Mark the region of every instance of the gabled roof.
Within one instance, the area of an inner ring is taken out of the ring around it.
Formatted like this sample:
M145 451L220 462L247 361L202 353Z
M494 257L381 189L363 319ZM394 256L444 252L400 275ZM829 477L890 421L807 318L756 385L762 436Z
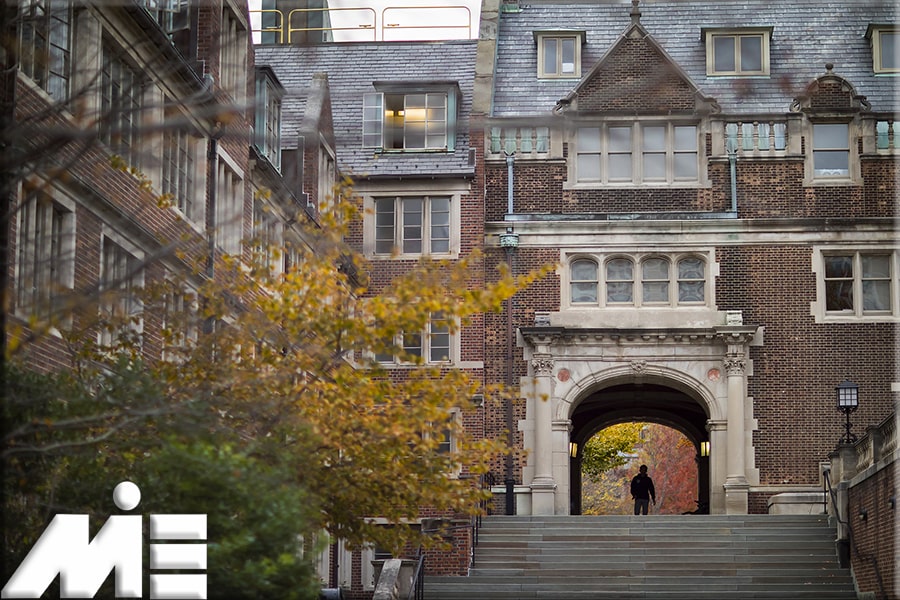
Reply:
M900 77L873 75L871 45L865 34L871 24L898 23L899 8L890 0L831 2L820 0L794 0L787 2L752 0L714 2L691 0L654 0L641 3L640 25L705 96L714 98L723 113L787 113L793 99L802 94L809 82L825 73L825 63L834 63L834 73L851 82L860 95L866 96L874 112L892 112L898 107L897 89ZM573 79L537 79L537 54L532 32L539 30L584 30L586 35L580 62L585 73L605 57L632 21L629 2L534 0L521 3L518 11L501 12L499 20L492 114L496 116L518 116L551 113L558 100L567 96L580 82ZM706 73L706 48L701 33L702 29L772 28L769 77L708 77Z
M641 25L635 18L611 48L603 55L566 97L565 101L578 110L629 111L633 112L640 107L658 112L678 110L695 110L704 99L699 88L691 79ZM641 62L643 73L623 77L617 66L622 60L629 61L629 56L637 51L646 57Z
M282 105L282 136L285 145L290 146L292 139L300 135L314 74L323 72L327 77L331 101L338 168L343 172L358 177L424 177L469 176L474 173L474 166L469 164L468 116L471 111L476 45L476 41L417 42L334 43L309 46L285 45L255 47L256 63L271 66L284 86L285 94ZM401 82L408 85L453 82L459 85L460 101L455 152L378 153L362 145L362 111L364 94L375 91L374 82Z

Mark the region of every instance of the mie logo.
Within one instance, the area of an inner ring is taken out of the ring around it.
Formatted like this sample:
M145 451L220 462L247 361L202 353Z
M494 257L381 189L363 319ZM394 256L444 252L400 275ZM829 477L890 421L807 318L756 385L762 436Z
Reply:
M93 539L89 540L89 515L61 514L55 516L1 592L1 598L40 598L58 574L60 578L60 598L93 598L111 571L115 569L115 593L117 598L142 598L142 515L111 515ZM207 599L207 555L206 538L206 514L155 514L150 516L150 539L163 541L182 540L190 543L150 543L150 599ZM121 511L131 511L140 503L141 495L138 486L125 480L117 485L113 493L113 500ZM190 570L198 573L165 573L174 570Z

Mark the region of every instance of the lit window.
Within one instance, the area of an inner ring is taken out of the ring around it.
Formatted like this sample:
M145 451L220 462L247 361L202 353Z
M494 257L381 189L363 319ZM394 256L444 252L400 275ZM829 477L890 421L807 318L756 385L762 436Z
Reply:
M31 78L56 101L67 98L69 79L71 73L72 27L72 3L67 0L27 0L21 4L19 16L20 22L20 44L19 65L23 73Z
M844 123L813 124L813 172L815 178L848 178L850 165L849 125Z
M440 90L424 91L416 93L382 92L365 94L363 106L363 146L385 150L446 151L455 149L455 118L457 102L456 90L448 91L446 85Z
M866 35L871 41L873 57L873 69L875 73L900 73L900 47L898 47L898 38L900 38L900 30L891 26L870 26Z
M577 259L571 263L571 276L570 280L571 292L571 303L587 303L596 304L598 300L598 267L595 261L588 259Z
M16 285L18 311L25 316L34 316L44 319L53 319L64 306L63 300L66 294L72 290L74 285L74 262L75 246L74 213L43 194L37 193L23 202L19 214L19 224L17 246L17 259L18 269Z
M577 183L618 184L650 184L669 185L682 182L693 183L699 180L698 130L696 125L684 125L669 123L640 123L632 125L605 124L595 127L582 127L577 130L576 139L575 178Z
M825 308L827 312L848 313L858 316L875 313L890 313L893 309L892 290L896 285L896 276L893 265L894 257L892 253L875 253L849 252L845 254L825 255L824 260Z
M770 32L757 30L736 32L732 31L716 32L710 31L706 32L707 56L707 74L711 76L757 76L769 74L769 44Z
M101 115L100 136L113 152L120 156L132 167L139 167L141 162L140 123L143 103L142 96L145 81L141 73L124 58L119 50L114 48L111 42L103 41L103 64L100 81L101 89Z
M538 35L539 52L538 63L538 78L577 78L581 76L580 57L581 35Z
M449 197L424 197L392 197L375 199L375 254L390 255L397 251L403 254L450 254L451 202Z

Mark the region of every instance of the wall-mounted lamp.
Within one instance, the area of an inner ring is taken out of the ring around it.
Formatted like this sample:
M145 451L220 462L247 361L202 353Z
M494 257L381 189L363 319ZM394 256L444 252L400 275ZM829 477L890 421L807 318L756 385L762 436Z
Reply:
M862 508L860 508L858 514L859 518L863 521L867 521L868 515L868 513L866 509Z
M708 457L710 452L710 441L700 441L700 457Z
M577 456L578 450L578 446L577 442L570 442L569 445L570 457L572 458L576 458Z
M859 408L859 399L858 394L859 386L848 380L846 380L835 387L837 407L840 412L844 413L846 417L845 427L845 433L840 443L851 444L857 440L857 436L851 433L850 414Z

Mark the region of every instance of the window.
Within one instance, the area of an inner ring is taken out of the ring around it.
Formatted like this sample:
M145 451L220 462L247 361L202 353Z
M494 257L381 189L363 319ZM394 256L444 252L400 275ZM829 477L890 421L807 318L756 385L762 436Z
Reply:
M120 243L105 235L102 242L101 273L101 318L103 327L101 331L100 341L101 345L110 346L117 342L127 341L127 335L139 335L142 328L141 317L143 306L138 296L139 290L143 284L142 268L140 262L142 257L126 249L124 243Z
M707 60L707 74L711 76L763 76L769 74L769 40L772 32L768 30L750 30L741 32L727 31L706 31Z
M900 48L898 48L898 37L900 37L900 30L892 26L879 25L870 27L866 35L871 40L873 57L873 69L875 73L900 73Z
M174 289L165 295L163 311L163 333L166 344L164 355L165 360L179 360L184 357L184 353L190 351L199 338L200 324L199 305L196 292L192 290L172 288Z
M375 254L391 255L397 252L404 254L449 254L451 249L451 201L450 197L434 196L420 196L416 197L388 197L375 199Z
M376 353L375 358L378 362L402 364L410 363L420 358L427 363L448 363L453 361L453 337L450 331L450 324L447 318L441 313L433 313L424 331L418 332L404 332L395 339L386 340L386 348L395 347L402 348L402 355L394 355L389 349Z
M849 178L850 170L849 159L850 155L849 132L849 123L818 123L813 125L813 173L815 178L838 178L845 179Z
M202 223L205 211L205 199L202 188L198 183L197 168L202 164L197 155L198 151L197 134L186 122L186 116L171 103L167 101L166 116L166 125L163 136L163 149L161 186L162 192L170 197L172 204L187 218L196 223Z
M699 181L698 129L696 125L648 122L637 124L603 124L597 127L578 127L576 140L575 179L577 183L598 184L650 184L669 185L683 182L694 183Z
M249 36L246 26L242 21L227 5L223 11L219 60L220 83L223 90L230 94L237 105L242 105L245 100L246 93L247 59Z
M19 62L22 72L29 77L55 100L59 101L67 98L71 64L72 39L71 35L72 15L72 3L67 0L25 0L20 9L20 49Z
M571 276L570 280L571 290L571 299L572 303L587 303L596 304L598 300L598 271L597 264L594 260L588 259L577 259L571 263Z
M224 252L234 255L240 255L243 235L243 208L244 192L241 177L220 155L217 167L215 227L216 225L216 243Z
M382 92L365 94L363 108L363 146L385 150L446 151L455 149L455 118L457 102L457 90L449 91L445 89L415 93L396 93Z
M36 193L24 201L20 211L17 247L17 307L23 316L33 316L43 319L53 319L64 306L63 299L74 287L75 221L74 213L42 193Z
M569 273L570 305L612 306L677 306L704 305L706 301L706 262L701 258L691 255L664 255L640 254L625 256L611 256L602 261L592 258L578 257L570 262ZM598 280L598 264L602 264L603 280Z
M577 78L581 76L580 54L583 32L576 35L556 35L537 34L538 48L538 78Z
M253 219L253 260L255 265L274 275L279 273L283 264L281 257L282 235L282 222L269 205L261 198L256 198L254 202Z
M881 253L849 252L824 256L824 272L825 310L830 313L846 313L858 316L869 314L888 314L893 311L892 290L896 285L897 276L894 270L894 254L889 252Z
M190 25L190 16L191 0L143 0L143 4L159 24L163 30L177 47L182 48L183 38L189 35Z
M281 103L283 95L283 89L278 83L270 69L258 69L256 84L255 144L260 153L267 158L276 169L280 169L281 163L281 143L280 139L281 119Z
M103 63L100 82L101 86L101 114L100 137L112 151L123 158L129 167L140 167L140 127L144 79L136 68L126 61L119 50L113 47L110 41L103 40Z

